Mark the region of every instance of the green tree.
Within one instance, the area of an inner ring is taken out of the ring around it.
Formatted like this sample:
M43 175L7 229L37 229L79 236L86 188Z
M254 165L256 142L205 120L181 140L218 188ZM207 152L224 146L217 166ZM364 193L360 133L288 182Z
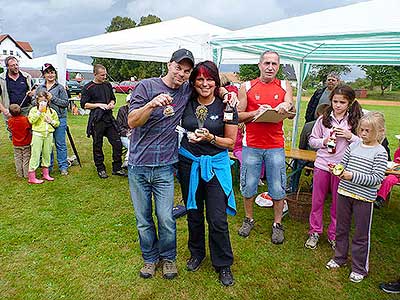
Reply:
M133 77L140 79L151 77L156 77L162 74L162 63L158 62L146 62L129 60L105 58L94 58L93 64L103 64L107 69L108 74L111 81L120 81L129 79ZM132 18L117 16L112 19L110 25L106 27L106 32L110 32L122 30L150 24L160 22L162 21L159 17L152 15L142 16L138 25Z
M257 64L242 64L244 65L239 65L239 77L241 81L245 81L250 80L257 78L260 74L259 69ZM286 79L281 67L279 70L276 77L279 79Z
M371 82L373 86L378 85L381 90L381 95L384 95L385 90L392 84L396 83L400 78L400 74L399 69L394 66L374 66L364 65L360 68L365 71L367 77Z
M105 28L106 32L111 32L118 31L122 30L136 27L136 22L130 18L128 17L115 16L111 21L111 24Z
M328 74L331 72L339 73L337 74L342 75L349 73L351 70L350 66L344 65L314 65L312 69L316 71L317 76L317 80L320 82L325 82Z

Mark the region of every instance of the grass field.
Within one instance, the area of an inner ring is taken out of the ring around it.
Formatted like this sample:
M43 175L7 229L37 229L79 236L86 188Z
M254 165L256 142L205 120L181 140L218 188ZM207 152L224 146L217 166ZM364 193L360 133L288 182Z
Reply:
M236 234L244 216L241 195L237 192L238 216L228 218L235 259L232 269L236 280L235 286L228 288L221 287L208 257L198 272L190 273L185 270L185 264L188 257L186 219L181 217L177 222L178 258L179 277L171 281L163 280L159 271L154 279L146 280L139 278L138 273L142 263L134 217L126 178L112 176L106 180L99 180L92 161L91 142L85 135L87 116L70 116L68 121L84 167L71 167L69 176L63 177L55 173L56 181L39 185L31 185L15 176L12 146L5 132L4 122L0 122L0 284L0 299L225 299L400 299L400 297L388 296L378 289L379 282L396 279L400 274L400 188L395 189L392 195L390 206L375 212L372 227L372 243L370 263L370 276L359 284L350 283L348 279L350 268L346 267L336 271L327 271L324 266L333 254L323 234L317 251L306 250L303 245L307 235L308 225L284 218L286 242L282 245L273 245L270 240L270 230L273 217L272 209L255 208L256 226L249 239L242 239ZM397 145L394 134L400 134L399 107L366 106L370 110L382 110L386 116L389 142L393 153ZM111 172L111 156L109 143L105 141L107 168ZM175 201L180 200L179 189L177 185ZM123 98L121 94L118 99L123 103ZM303 122L304 104L301 118Z

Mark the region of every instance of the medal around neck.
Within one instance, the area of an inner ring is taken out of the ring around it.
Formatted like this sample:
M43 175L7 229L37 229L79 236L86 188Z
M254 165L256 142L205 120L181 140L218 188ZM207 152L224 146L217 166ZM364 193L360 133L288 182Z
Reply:
M204 127L204 123L207 117L208 111L207 107L204 105L199 105L196 109L195 113L197 120L198 126L199 128L203 128Z

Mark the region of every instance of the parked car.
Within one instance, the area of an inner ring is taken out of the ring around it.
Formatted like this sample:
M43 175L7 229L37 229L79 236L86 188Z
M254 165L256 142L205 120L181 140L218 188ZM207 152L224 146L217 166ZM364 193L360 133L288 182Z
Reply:
M68 82L67 80L67 89L70 94L77 94L81 93L82 88L81 84L77 81L73 80L69 80Z
M139 83L136 81L123 81L118 84L114 86L113 87L113 91L117 93L126 93L126 94L134 90L136 86Z

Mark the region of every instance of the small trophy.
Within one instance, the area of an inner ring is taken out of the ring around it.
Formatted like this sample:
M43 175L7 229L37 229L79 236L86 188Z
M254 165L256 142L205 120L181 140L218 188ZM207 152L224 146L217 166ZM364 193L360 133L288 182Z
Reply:
M199 105L196 109L195 114L196 116L199 129L195 129L197 130L194 132L201 134L205 132L199 128L203 128L204 127L204 123L207 117L208 111L207 107L204 105Z
M166 105L163 112L164 116L169 117L173 116L175 113L173 106L174 105L168 104L170 105ZM172 96L168 93L166 93L166 94Z

